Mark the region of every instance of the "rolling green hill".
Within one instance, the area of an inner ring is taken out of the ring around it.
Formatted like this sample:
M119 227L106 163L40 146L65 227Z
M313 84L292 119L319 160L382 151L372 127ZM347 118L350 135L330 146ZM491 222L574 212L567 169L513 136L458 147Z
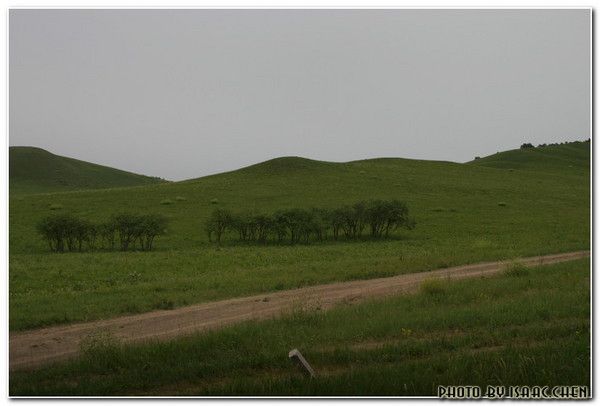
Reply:
M541 147L511 150L502 152L469 162L469 164L506 169L516 169L549 172L557 171L560 172L576 172L589 167L590 163L590 142L575 142L558 145L553 145Z
M589 142L506 152L465 164L392 158L373 159L343 163L320 162L296 157L279 158L231 172L181 182L161 183L132 188L99 189L47 194L10 196L10 328L14 330L43 325L101 318L257 293L337 281L388 276L474 262L588 249L590 245L590 199ZM236 242L232 233L221 248L209 243L203 225L214 208L271 212L283 208L335 207L371 198L404 200L417 224L415 229L399 231L387 240L341 241L307 245L247 245ZM39 220L54 213L70 212L98 222L122 211L163 214L171 220L166 235L157 238L153 252L93 252L53 254L35 230Z
M136 174L96 164L56 155L42 149L33 147L9 147L9 191L11 195L19 194L45 193L89 189L95 189L147 185L165 182L160 179Z

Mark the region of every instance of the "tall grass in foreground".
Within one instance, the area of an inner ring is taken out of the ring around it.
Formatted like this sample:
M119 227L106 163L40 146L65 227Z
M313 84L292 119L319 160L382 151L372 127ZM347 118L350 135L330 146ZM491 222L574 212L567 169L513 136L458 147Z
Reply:
M34 371L10 373L10 395L435 395L439 385L590 385L589 259L517 271L510 271L492 278L450 282L441 289L428 283L420 293L336 308L326 312L296 311L284 318L261 322L249 322L219 331L182 338L171 342L124 346L110 340L92 341L80 358ZM299 348L319 375L313 380L305 379L286 357L290 348Z

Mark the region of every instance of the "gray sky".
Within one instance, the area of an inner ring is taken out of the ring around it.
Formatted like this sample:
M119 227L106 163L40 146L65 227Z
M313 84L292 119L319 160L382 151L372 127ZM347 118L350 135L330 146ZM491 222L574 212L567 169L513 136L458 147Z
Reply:
M38 146L55 153L139 173L178 180L229 170L275 157L293 155L322 160L343 161L386 156L457 161L462 162L499 151L518 147L522 142L542 143L590 138L590 10L98 10L11 10L9 22L9 94L10 145Z

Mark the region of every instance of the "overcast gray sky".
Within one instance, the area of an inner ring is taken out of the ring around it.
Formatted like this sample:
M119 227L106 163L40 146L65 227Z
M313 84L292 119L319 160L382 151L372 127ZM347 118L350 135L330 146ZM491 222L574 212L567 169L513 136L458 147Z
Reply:
M9 22L9 98L10 145L37 146L58 154L176 181L229 170L276 157L293 155L328 161L343 161L386 156L457 161L462 162L499 151L518 147L523 142L541 143L590 138L590 10L36 10L11 10Z

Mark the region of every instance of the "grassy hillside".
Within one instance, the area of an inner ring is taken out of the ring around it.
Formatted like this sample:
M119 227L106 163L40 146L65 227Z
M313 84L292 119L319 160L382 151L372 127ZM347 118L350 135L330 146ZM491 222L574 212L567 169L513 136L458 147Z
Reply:
M9 191L11 195L21 194L42 193L78 190L136 186L154 184L164 182L160 179L136 174L112 168L70 158L55 155L43 149L31 147L9 147Z
M519 149L502 152L472 161L468 164L504 169L515 169L548 172L571 172L576 173L589 168L590 162L589 158L590 148L590 142L573 142L559 145Z
M498 275L489 279L472 279L441 285L436 289L425 289L419 294L338 307L328 312L300 309L281 319L261 322L250 322L217 331L184 338L165 343L122 345L107 337L91 340L81 357L36 371L10 373L10 395L153 395L158 396L193 395L280 395L339 396L343 395L400 396L436 396L437 385L479 385L484 391L487 385L521 386L590 385L590 344L589 259ZM317 379L305 379L287 357L288 350L298 348L317 371Z
M41 195L10 195L10 326L12 330L179 306L204 301L342 280L365 279L480 261L589 249L590 201L589 143L506 152L466 164L389 158L342 163L327 163L298 158L281 158L227 173L181 182L149 185L135 188L93 190ZM245 245L228 242L220 248L208 243L202 225L212 210L218 207L235 210L248 209L270 212L280 208L299 207L337 207L343 204L373 198L405 200L417 224L416 229L400 231L386 241L330 242L305 246L275 246ZM156 240L154 252L95 252L52 254L35 230L36 222L54 212L71 212L95 220L101 220L118 211L160 213L170 218L168 234Z

